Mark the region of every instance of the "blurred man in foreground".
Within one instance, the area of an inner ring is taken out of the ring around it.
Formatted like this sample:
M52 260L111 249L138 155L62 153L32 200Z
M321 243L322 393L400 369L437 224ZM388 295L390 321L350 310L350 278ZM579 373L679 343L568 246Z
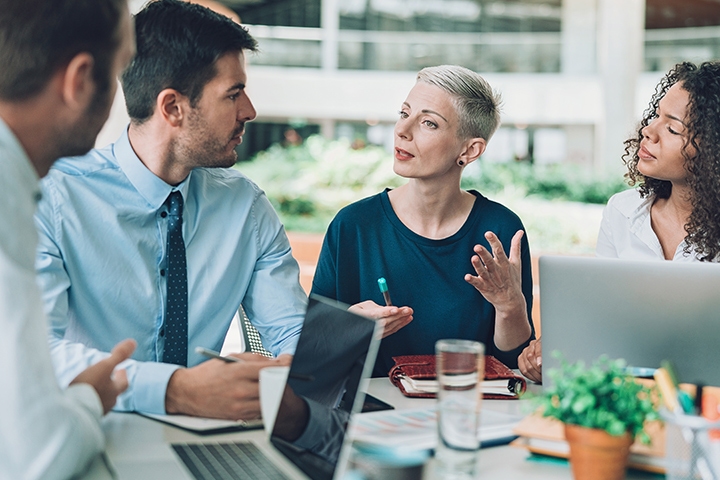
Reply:
M38 182L59 156L83 154L90 149L107 117L116 88L116 78L131 58L134 48L133 32L126 0L0 0L0 191L0 356L0 384L4 390L0 398L0 478L46 479L67 478L80 474L103 447L104 442L99 419L115 405L117 395L127 387L124 371L113 372L114 368L132 354L136 344L130 339L115 346L109 357L77 372L66 391L60 389L52 368L47 341L47 327L34 267L37 238L32 215L40 198Z

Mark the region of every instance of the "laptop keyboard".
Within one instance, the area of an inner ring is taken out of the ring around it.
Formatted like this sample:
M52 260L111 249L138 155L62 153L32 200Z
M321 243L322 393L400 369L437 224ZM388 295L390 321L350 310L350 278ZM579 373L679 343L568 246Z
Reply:
M244 442L213 443L191 444L175 444L171 445L196 480L227 480L242 479L265 480L287 480L288 478L251 442Z

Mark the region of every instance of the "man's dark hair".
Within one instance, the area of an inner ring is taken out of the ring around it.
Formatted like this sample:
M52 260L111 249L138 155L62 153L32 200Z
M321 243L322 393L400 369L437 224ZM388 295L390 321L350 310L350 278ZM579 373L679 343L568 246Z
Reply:
M136 40L137 53L121 78L128 114L134 123L141 124L152 116L158 94L166 88L172 88L189 98L190 104L194 107L199 100L205 85L217 74L215 61L228 52L248 50L256 51L257 43L244 28L228 18L200 5L174 0L159 0L149 4L135 16Z
M56 71L63 67L79 53L86 52L92 55L94 60L93 75L99 92L106 91L110 84L110 72L115 53L121 39L119 28L121 16L126 10L126 0L0 0L0 99L7 101L20 101L29 98L43 90Z

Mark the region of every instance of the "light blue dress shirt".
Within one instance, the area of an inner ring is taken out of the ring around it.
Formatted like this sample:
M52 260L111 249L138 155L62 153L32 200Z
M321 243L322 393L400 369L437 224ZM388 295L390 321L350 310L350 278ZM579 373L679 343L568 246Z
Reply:
M161 363L164 346L163 323L166 305L165 253L168 220L164 203L170 193L177 190L184 196L183 235L186 246L188 282L188 367L206 360L194 351L198 345L219 351L234 315L241 303L262 337L264 346L275 355L294 352L308 300L299 283L299 267L293 258L285 231L266 196L254 183L234 169L197 168L178 186L170 186L147 169L132 149L126 131L116 143L78 158L59 160L42 182L43 197L35 217L40 236L36 267L51 328L51 352L60 384L67 385L80 371L105 356L118 341L132 337L139 343L132 360L123 365L127 369L130 387L119 399L115 409L163 414L167 382L177 366Z
M0 407L0 479L51 480L71 478L82 473L87 464L105 447L100 422L103 411L100 399L92 386L78 383L62 391L59 387L54 374L46 337L46 324L34 266L37 235L33 222L33 215L39 195L38 176L19 140L0 117L0 254Z

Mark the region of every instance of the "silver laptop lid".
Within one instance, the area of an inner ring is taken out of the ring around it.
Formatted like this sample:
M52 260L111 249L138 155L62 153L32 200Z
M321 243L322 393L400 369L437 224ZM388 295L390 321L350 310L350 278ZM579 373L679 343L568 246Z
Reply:
M624 358L630 366L657 368L662 360L671 360L676 367L679 381L720 386L720 265L704 263L682 263L666 261L634 261L581 257L544 256L539 259L543 370L555 367L560 363L550 355L555 350L561 351L569 362L582 359L588 364L604 353L611 358Z
M346 434L350 415L361 409L368 379L372 371L381 337L381 328L378 322L347 312L347 306L319 296L311 296L303 326L271 437L271 442L281 453L313 479L328 480L341 477L347 462L350 445ZM292 427L298 423L305 426L300 429Z

